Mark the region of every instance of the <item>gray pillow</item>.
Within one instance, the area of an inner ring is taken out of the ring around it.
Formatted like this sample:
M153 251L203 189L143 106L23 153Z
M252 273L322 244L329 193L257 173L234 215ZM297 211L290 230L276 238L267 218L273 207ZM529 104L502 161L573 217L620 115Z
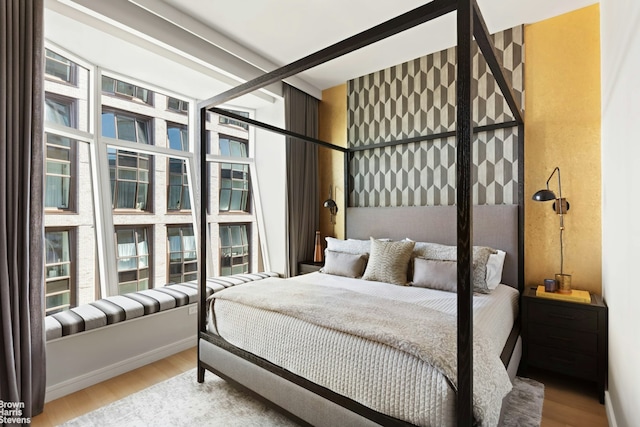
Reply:
M407 285L407 270L412 254L415 242L410 241L388 242L377 240L371 237L371 251L369 260L364 274L363 279L368 280L384 282L401 285Z
M495 249L487 247L477 246L473 246L473 286L475 292L486 293L492 292L486 281L487 271L487 263L491 254L498 253ZM453 261L457 260L457 247L433 243L421 242L416 242L414 247L413 256L427 259L442 260L448 260Z
M413 280L412 285L418 287L422 287L451 292L457 292L457 262L445 260L434 260L422 258L414 258Z
M362 276L364 270L367 262L368 254L352 254L327 250L325 252L325 262L320 272L327 274L356 278Z

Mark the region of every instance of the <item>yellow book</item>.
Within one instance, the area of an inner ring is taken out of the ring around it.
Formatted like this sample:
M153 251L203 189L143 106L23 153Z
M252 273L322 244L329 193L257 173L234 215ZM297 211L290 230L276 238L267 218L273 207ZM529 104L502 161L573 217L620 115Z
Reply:
M538 285L536 292L536 296L546 298L559 300L589 304L591 301L591 297L589 292L584 290L577 290L573 289L570 294L564 294L556 292L545 292L545 287L542 285Z

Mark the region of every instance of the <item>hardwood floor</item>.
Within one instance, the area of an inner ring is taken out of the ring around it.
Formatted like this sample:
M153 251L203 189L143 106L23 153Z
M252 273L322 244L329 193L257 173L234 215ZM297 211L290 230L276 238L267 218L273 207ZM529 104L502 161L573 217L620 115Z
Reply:
M184 351L95 385L63 397L45 404L44 412L32 419L31 425L35 427L50 427L59 425L69 420L98 408L155 384L170 378L195 367L197 362L197 351L194 347Z
M571 426L580 427L608 427L608 421L606 415L605 406L599 403L595 383L578 380L560 375L537 370L530 369L529 377L545 384L545 397L543 407L543 414L541 427L567 427Z
M196 366L197 354L195 347L172 356L53 401L46 404L43 413L32 419L32 427L46 427L55 426L136 392L186 371ZM598 402L595 386L555 375L532 370L529 376L545 384L545 397L543 411L542 427L608 427L604 406Z

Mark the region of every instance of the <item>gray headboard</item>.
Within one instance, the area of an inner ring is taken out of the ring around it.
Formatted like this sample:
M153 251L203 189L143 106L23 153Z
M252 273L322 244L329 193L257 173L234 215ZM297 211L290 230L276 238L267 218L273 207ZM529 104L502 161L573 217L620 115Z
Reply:
M370 237L398 239L409 238L413 240L453 245L457 245L456 206L425 206L423 207L377 207L347 208L347 238L367 239ZM518 205L479 205L473 207L473 244L479 246L487 246L502 250L507 253L503 270L502 282L519 289L518 274L519 247L518 240Z

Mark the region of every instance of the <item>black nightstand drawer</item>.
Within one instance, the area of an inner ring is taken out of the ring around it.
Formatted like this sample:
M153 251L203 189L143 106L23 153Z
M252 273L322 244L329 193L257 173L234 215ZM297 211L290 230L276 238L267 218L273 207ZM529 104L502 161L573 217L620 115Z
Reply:
M529 306L529 321L533 323L539 323L555 327L561 326L563 328L579 331L594 332L598 332L598 315L597 311L580 308L575 308L571 307L567 304L562 305L540 304L537 300Z
M598 334L589 332L578 332L574 330L566 329L559 327L553 327L531 324L530 337L532 345L537 345L572 351L577 351L594 355L597 354Z
M533 345L529 347L528 361L530 365L589 380L597 377L598 373L597 357L594 355L589 355L561 350L537 345Z

